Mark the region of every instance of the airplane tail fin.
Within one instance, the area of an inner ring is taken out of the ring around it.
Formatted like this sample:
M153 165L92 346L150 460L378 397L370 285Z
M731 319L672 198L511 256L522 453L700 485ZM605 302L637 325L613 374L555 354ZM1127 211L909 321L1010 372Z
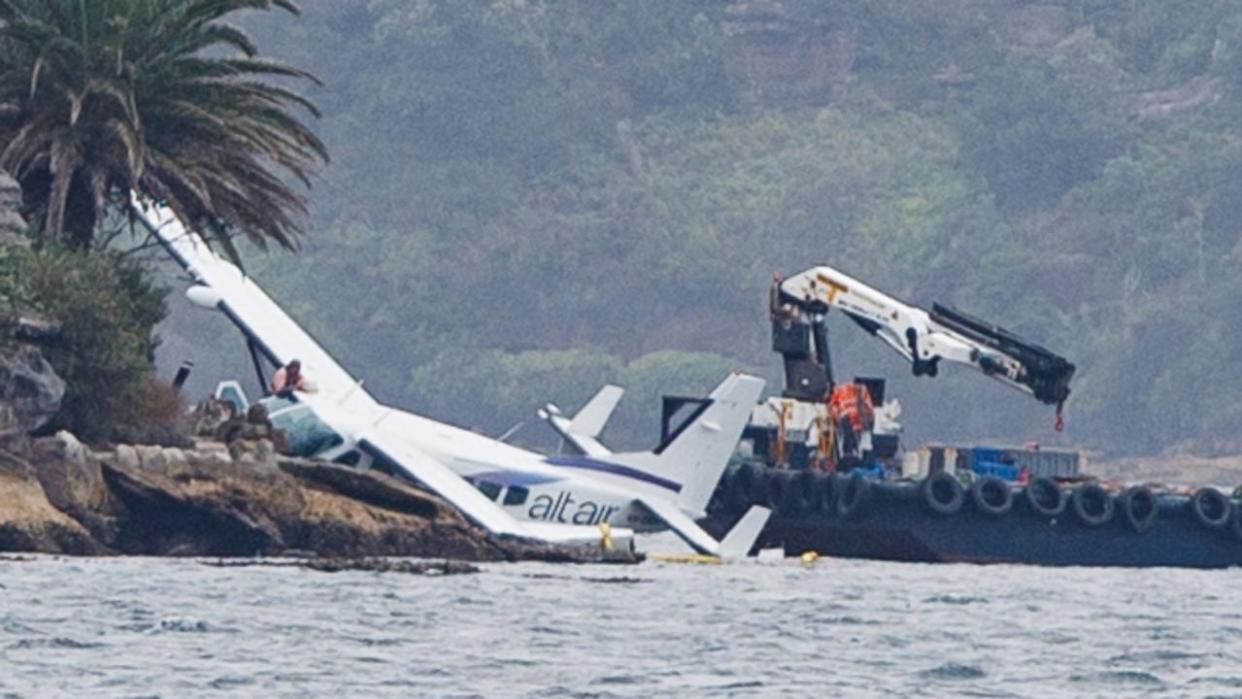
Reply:
M760 378L740 373L733 373L723 381L697 409L653 451L612 454L609 460L642 472L671 486L677 491L677 506L688 512L697 513L703 512L735 449L750 415L760 396L764 383Z

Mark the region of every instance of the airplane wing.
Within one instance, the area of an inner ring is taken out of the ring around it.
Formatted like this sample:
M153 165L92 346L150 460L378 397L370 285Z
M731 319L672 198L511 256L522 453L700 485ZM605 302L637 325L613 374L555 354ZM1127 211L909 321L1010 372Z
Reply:
M358 436L358 448L376 461L395 468L419 482L454 506L475 523L497 534L524 537L531 536L521 524L478 490L438 460L412 445L375 429Z
M296 358L302 362L304 375L314 384L319 392L333 396L359 409L375 408L379 405L361 388L359 383L249 277L233 264L215 254L197 233L187 230L171 210L166 207L142 201L135 193L133 206L139 220L203 289L197 298L207 298L212 306L221 311L274 364L281 366Z
M640 498L639 502L700 554L728 557L744 557L753 546L771 513L768 509L757 506L752 507L733 529L720 541L716 540L673 503L651 498Z
M448 502L474 523L498 535L537 539L554 543L598 543L602 532L596 527L568 525L551 525L517 520L438 459L396 434L377 426L381 419L376 419L371 426L360 429L353 436L360 450L374 459L416 481ZM330 415L340 409L332 404L331 399L319 394L299 394L298 399L308 405L320 415ZM632 538L632 530L616 527L610 534L616 542ZM380 417L390 409L382 407L377 413Z

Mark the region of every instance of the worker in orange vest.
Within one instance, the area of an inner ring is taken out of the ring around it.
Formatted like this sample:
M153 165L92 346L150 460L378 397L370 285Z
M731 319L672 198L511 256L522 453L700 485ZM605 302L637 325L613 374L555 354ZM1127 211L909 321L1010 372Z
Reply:
M829 415L837 431L842 456L857 456L858 444L862 434L874 426L874 408L870 393L865 385L853 383L835 385L828 400Z

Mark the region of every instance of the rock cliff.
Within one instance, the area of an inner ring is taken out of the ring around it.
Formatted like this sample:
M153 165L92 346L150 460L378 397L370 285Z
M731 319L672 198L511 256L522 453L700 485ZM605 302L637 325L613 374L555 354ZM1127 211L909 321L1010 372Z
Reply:
M65 384L43 357L38 344L55 339L60 325L0 294L0 443L22 451L27 434L45 425L59 410L65 391ZM0 248L27 247L30 243L24 235L26 224L18 212L21 201L21 191L16 182L0 169Z
M345 557L372 556L416 556L478 561L535 560L569 562L636 560L629 552L602 552L589 547L556 547L533 542L498 538L470 524L456 510L433 495L396 479L314 461L281 457L269 446L231 450L221 443L199 442L191 449L120 445L109 451L93 452L64 431L55 436L34 440L26 457L0 451L0 551L57 553L207 556L302 555Z

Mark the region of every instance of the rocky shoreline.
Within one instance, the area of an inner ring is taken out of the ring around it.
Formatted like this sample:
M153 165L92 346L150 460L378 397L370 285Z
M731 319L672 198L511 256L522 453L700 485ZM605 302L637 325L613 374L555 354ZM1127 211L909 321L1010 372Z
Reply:
M588 547L552 546L538 542L496 537L466 521L456 510L432 494L389 476L279 455L265 439L231 443L196 441L193 448L120 445L105 451L90 450L66 431L30 441L22 452L0 451L0 551L82 555L128 555L214 557L319 557L348 560L366 557L422 557L466 561L637 562L635 554Z

